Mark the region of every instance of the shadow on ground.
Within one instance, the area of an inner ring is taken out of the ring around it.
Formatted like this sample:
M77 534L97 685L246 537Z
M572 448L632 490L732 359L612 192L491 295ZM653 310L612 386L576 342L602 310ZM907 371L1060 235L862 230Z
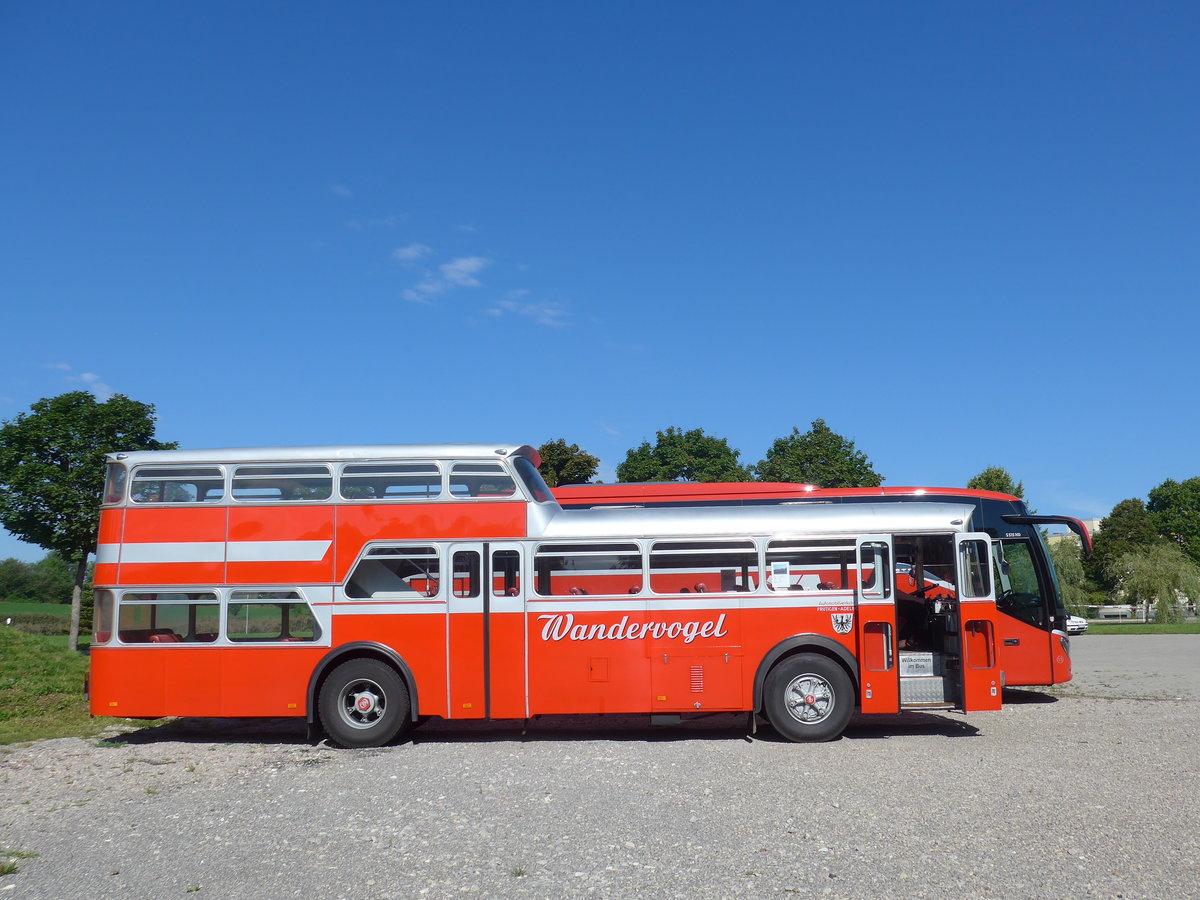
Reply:
M609 741L616 742L745 741L788 743L761 717L753 733L747 713L718 713L687 718L675 723L651 724L649 715L568 715L537 717L530 720L455 721L436 718L426 719L399 738L394 744ZM312 746L325 744L322 734L310 735L304 720L295 718L269 719L178 718L144 728L104 737L99 743L110 746L139 746L173 742L227 744L253 743L280 746ZM843 738L847 740L876 740L894 737L933 735L948 737L970 737L979 730L954 714L909 713L895 716L853 716Z
M1058 697L1040 691L1025 689L1010 688L1006 687L1003 691L1003 703L1007 705L1012 704L1016 705L1047 704L1059 702Z
M255 743L285 745L310 745L315 742L308 738L306 724L302 719L282 718L229 719L225 718L178 718L144 728L103 737L99 743L110 746L143 745L171 742L198 743Z
M949 712L936 714L932 713L910 712L905 714L889 715L854 716L845 734L846 738L852 740L881 740L912 736L937 736L954 738L978 736L979 729L964 719L961 714Z

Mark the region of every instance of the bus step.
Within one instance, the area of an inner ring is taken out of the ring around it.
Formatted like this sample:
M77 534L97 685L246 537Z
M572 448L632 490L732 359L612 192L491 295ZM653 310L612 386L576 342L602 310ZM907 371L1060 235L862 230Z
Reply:
M914 676L901 676L900 681L900 700L902 706L937 704L950 705L953 698L953 683L951 679L944 676L916 675Z

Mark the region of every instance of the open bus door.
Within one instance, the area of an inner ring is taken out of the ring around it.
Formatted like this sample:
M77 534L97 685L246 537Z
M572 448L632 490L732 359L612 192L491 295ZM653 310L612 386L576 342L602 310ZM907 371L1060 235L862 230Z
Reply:
M997 626L990 537L982 532L951 535L917 536L906 548L912 554L911 581L926 588L897 592L899 707L906 710L960 709L966 711L1001 708L1001 677L997 649ZM928 583L934 580L927 569L929 557L942 560L937 566L953 584L941 579L936 593L928 591Z
M863 713L899 712L900 687L896 649L896 613L892 567L893 551L891 537L882 535L863 535L856 540L856 631L859 649L858 657L860 670L860 708Z
M997 710L1001 708L1002 692L1001 676L997 647L996 597L992 573L990 536L983 533L955 534L954 542L958 583L957 610L958 630L957 641L951 633L946 635L947 644L958 643L958 668L959 690L956 704L965 712L981 710Z

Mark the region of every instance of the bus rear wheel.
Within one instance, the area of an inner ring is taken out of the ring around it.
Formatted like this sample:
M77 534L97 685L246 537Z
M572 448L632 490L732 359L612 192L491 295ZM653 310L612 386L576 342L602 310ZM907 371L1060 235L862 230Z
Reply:
M852 680L843 668L833 660L818 654L808 653L787 657L768 672L765 684L765 712L774 729L786 739L797 742L819 742L833 740L842 734L853 712L855 701Z
M326 679L320 690L318 708L322 726L331 741L345 748L362 748L383 746L397 736L409 723L409 694L403 680L393 668L376 659L354 659L337 666Z

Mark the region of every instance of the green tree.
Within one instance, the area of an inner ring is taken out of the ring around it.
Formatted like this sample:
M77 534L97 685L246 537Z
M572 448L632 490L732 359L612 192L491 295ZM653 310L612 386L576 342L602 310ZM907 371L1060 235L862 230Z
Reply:
M553 488L561 485L586 484L595 476L600 462L598 458L584 451L576 444L569 444L562 438L544 443L537 449L542 460L539 470L547 485Z
M1102 521L1094 539L1093 552L1087 564L1088 575L1103 589L1110 592L1117 588L1117 580L1113 573L1113 565L1118 558L1132 551L1142 550L1164 541L1159 535L1143 501L1138 498L1129 498L1118 503Z
M28 601L32 590L32 564L13 558L0 559L0 600L15 601Z
M173 448L154 439L154 407L118 394L101 403L87 391L78 391L36 401L30 411L4 422L0 430L0 524L23 540L57 553L74 570L69 648L77 647L83 586L87 575L88 556L95 551L100 499L104 480L104 456L111 452Z
M1024 499L1023 483L1014 480L1010 473L1004 468L997 466L990 466L974 476L968 481L966 487L972 490L983 490L1006 494Z
M686 431L670 426L666 431L659 431L654 445L644 441L639 447L629 450L625 459L615 470L620 482L686 481L707 482L732 482L749 480L750 474L738 461L739 451L730 447L725 439L706 435L701 428Z
M1200 568L1176 545L1163 540L1152 545L1122 554L1110 564L1111 575L1129 603L1143 606L1147 614L1151 603L1155 605L1156 620L1161 623L1178 621L1180 617L1178 601L1184 597L1193 602L1200 598Z
M830 430L823 418L812 421L809 432L802 433L794 426L790 435L776 439L762 460L754 467L758 480L809 483L824 488L857 487L873 487L881 485L883 478L875 472L868 458L856 449L853 442Z
M1050 555L1062 590L1064 603L1071 613L1083 615L1091 594L1091 586L1084 567L1079 539L1073 535L1067 535L1049 544Z
M1159 534L1177 545L1195 562L1200 563L1200 477L1194 477L1181 482L1168 479L1149 492L1147 510Z

